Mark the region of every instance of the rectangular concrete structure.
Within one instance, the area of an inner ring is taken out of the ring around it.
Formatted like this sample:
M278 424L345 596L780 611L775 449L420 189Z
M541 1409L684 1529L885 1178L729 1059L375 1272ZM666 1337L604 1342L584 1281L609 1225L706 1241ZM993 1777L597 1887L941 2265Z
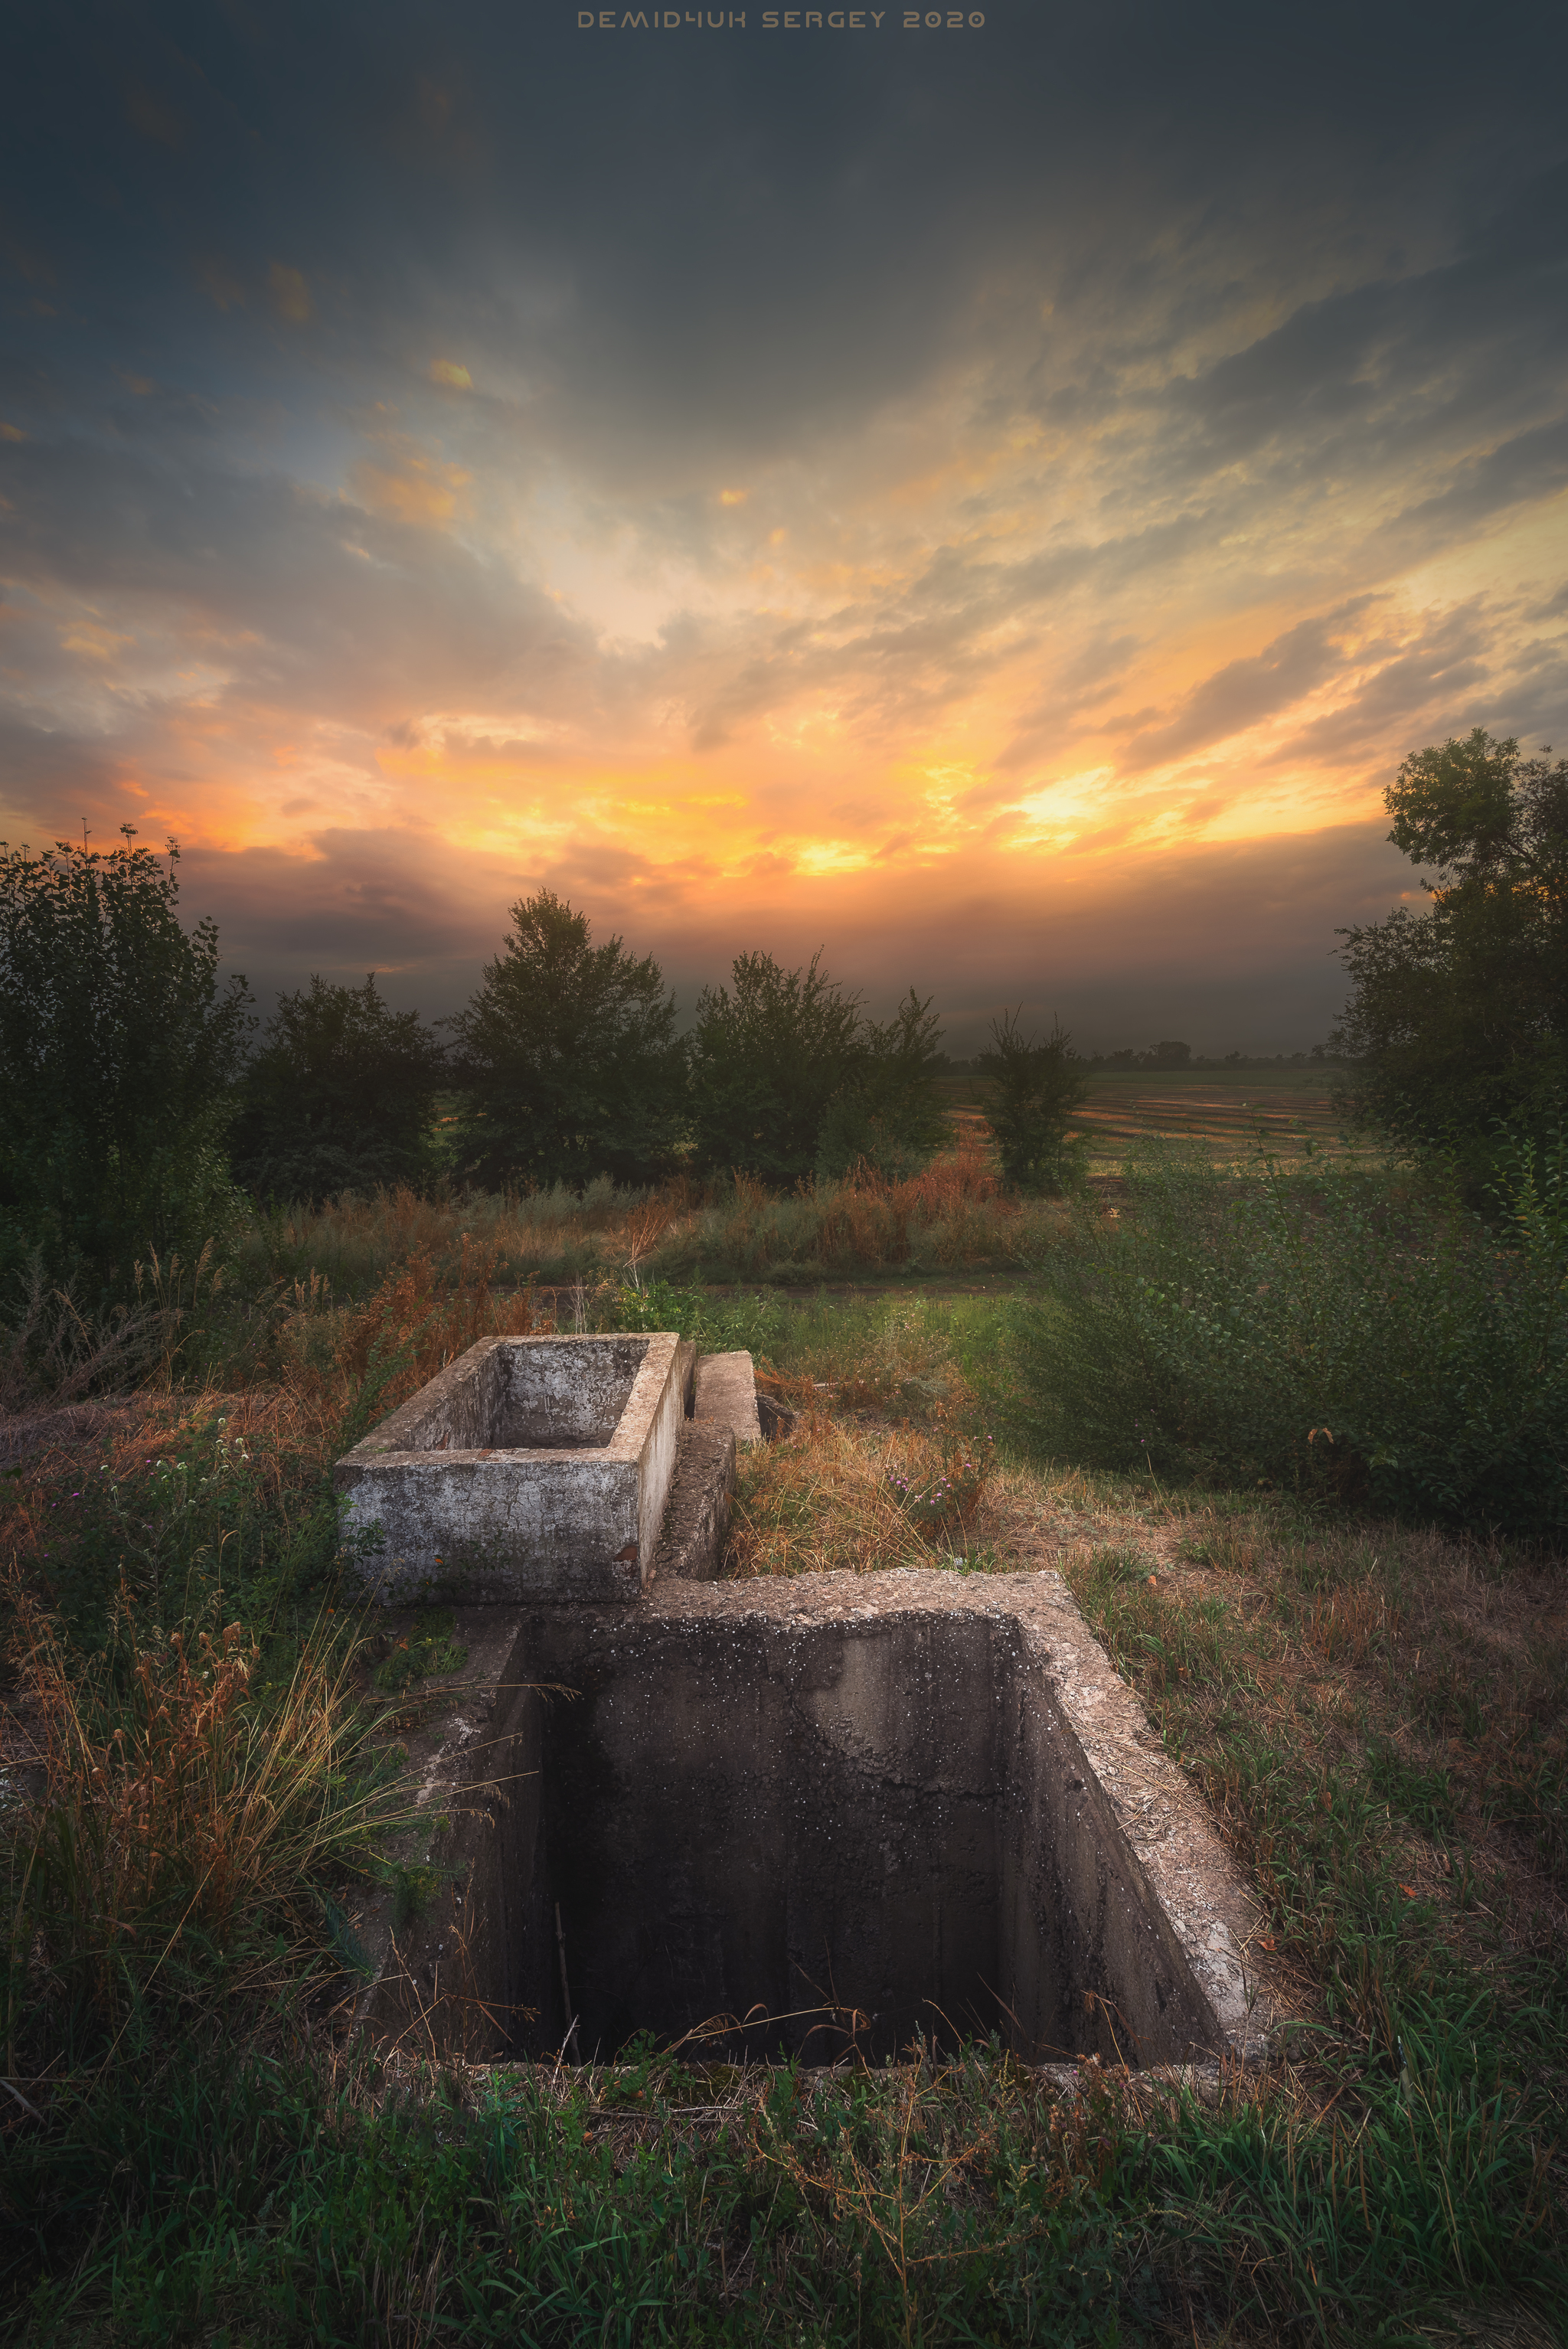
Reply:
M1237 1868L1054 1572L968 1577L936 1570L739 1582L658 1581L632 1608L539 1606L467 1616L493 1661L495 1730L478 1737L479 1697L465 1699L427 1783L450 1825L430 1843L431 1859L463 1868L450 1922L434 1920L369 1995L366 2021L392 2036L417 2013L421 2034L461 2035L470 2053L536 2054L560 2047L574 2020L580 2053L606 2058L645 2029L667 2041L709 2023L708 2052L749 2059L794 2051L810 2062L899 2053L918 2032L939 2043L993 2033L1031 2063L1089 2054L1143 2066L1259 2052L1264 2029L1244 1954L1256 1918ZM516 2021L475 2045L473 2017L505 2013ZM468 1807L461 1785L482 1775L496 1785Z
M380 1423L335 1464L335 1484L348 1497L345 1528L350 1537L375 1531L379 1547L366 1552L361 1571L378 1597L389 1605L424 1598L495 1603L531 1597L626 1601L639 1594L648 1578L676 1463L690 1354L674 1332L647 1335L506 1337L481 1340Z

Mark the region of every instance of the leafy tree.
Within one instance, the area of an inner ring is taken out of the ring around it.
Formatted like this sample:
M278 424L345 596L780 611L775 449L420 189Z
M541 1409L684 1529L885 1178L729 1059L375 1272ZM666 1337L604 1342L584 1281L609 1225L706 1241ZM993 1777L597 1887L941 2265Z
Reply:
M470 1174L485 1183L580 1184L602 1173L625 1183L645 1183L664 1170L682 1132L684 1053L674 1034L676 1006L652 957L635 961L617 936L594 948L588 920L547 889L512 906L512 933L465 1009L447 1023L455 1031L457 1074L468 1100L463 1143Z
M691 1102L698 1163L706 1170L740 1169L776 1185L791 1185L814 1172L823 1124L830 1105L858 1065L861 1022L857 997L848 996L820 969L820 951L807 969L787 972L767 954L739 955L732 965L732 988L706 988L697 1002L696 1029L691 1040Z
M1088 1092L1083 1064L1072 1050L1070 1038L1057 1021L1049 1040L1041 1043L1020 1033L1016 1014L1008 1013L992 1023L993 1045L976 1058L977 1072L991 1081L985 1112L997 1143L1006 1184L1024 1192L1052 1195L1066 1189L1075 1169L1068 1136L1069 1123Z
M1497 741L1479 730L1408 757L1385 798L1395 824L1388 837L1414 862L1431 869L1422 883L1432 902L1419 914L1398 906L1382 922L1339 932L1354 990L1331 1046L1360 1064L1345 1094L1351 1112L1408 1143L1445 1145L1481 1165L1499 1120L1542 1143L1561 1118L1568 1088L1568 761L1522 760L1514 738Z
M430 1164L426 1133L446 1065L444 1048L413 1011L394 1013L377 991L374 973L357 988L329 984L315 973L309 989L281 997L260 1050L249 1066L232 1147L236 1175L256 1195L314 1201L346 1190L419 1179Z
M128 1284L134 1261L150 1249L192 1256L228 1227L236 1207L222 1146L249 1027L251 997L242 976L219 985L216 924L205 917L188 933L178 919L178 847L170 841L167 871L125 825L125 846L106 854L62 842L38 857L0 843L0 1257L13 1267L36 1253L57 1281L84 1277L106 1290Z
M892 1180L916 1171L947 1139L947 1128L935 1078L946 1062L936 1048L941 1030L938 1019L913 988L887 1023L861 1020L851 1058L841 1091L825 1112L819 1136L816 1170L820 1177L842 1176L863 1162Z

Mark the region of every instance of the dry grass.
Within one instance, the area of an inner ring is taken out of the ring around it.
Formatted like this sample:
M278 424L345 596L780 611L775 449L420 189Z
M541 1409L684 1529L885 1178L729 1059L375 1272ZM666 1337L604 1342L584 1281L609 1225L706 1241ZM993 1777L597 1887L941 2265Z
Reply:
M932 1565L976 1553L984 1537L986 1451L942 1433L907 1427L880 1431L845 1425L820 1411L807 1415L788 1439L753 1452L743 1466L734 1506L726 1571L743 1577L834 1571L875 1572L901 1565Z
M83 1311L73 1290L49 1283L37 1259L18 1278L0 1319L0 1414L23 1412L45 1400L59 1408L113 1383L124 1383L143 1374L158 1356L164 1326L155 1299L140 1300L135 1311L124 1308L107 1320L94 1319Z
M224 2003L302 1989L328 1945L332 1888L368 1869L379 1838L401 1822L408 1803L372 1742L377 1726L361 1708L346 1644L326 1619L304 1640L286 1684L258 1702L252 1686L261 1651L239 1623L163 1636L122 1593L111 1651L86 1665L67 1656L46 1617L24 1589L10 1592L19 1716L32 1744L3 1825L11 1899L5 2029L8 2070L15 2071L18 2041L51 2029L63 2040L88 2015L104 2033L118 2033L143 2004Z
M375 1370L387 1375L378 1383L377 1402L382 1410L394 1408L483 1336L528 1334L554 1327L538 1318L532 1295L527 1290L497 1296L492 1289L500 1251L493 1240L475 1243L462 1234L455 1280L443 1281L428 1251L416 1253L388 1276L371 1298L347 1319L335 1349L335 1366L341 1379L355 1386Z
M462 1279L464 1248L484 1254L497 1285L636 1279L696 1280L809 1279L908 1268L927 1272L982 1263L1009 1265L1028 1261L1060 1238L1068 1216L1062 1204L1006 1197L991 1156L975 1137L969 1135L913 1178L892 1184L866 1168L851 1180L776 1193L743 1174L704 1185L682 1177L653 1192L618 1191L605 1180L590 1184L581 1196L565 1190L430 1200L400 1188L272 1216L258 1222L242 1252L241 1272L253 1289L273 1283L283 1295L315 1278L329 1306L363 1298L413 1260L428 1263L438 1279L453 1286Z
M1487 1976L1501 1950L1547 1954L1568 1934L1568 1567L1508 1559L1493 1548L1429 1529L1348 1523L1301 1529L1264 1507L1246 1518L1155 1506L1130 1542L1066 1544L1052 1551L1090 1619L1208 1796L1220 1825L1253 1873L1275 1920L1273 1946L1309 2007L1323 1990L1376 2035L1388 2023L1383 1956L1354 1953L1390 1899L1420 1921L1429 1962L1443 1951Z

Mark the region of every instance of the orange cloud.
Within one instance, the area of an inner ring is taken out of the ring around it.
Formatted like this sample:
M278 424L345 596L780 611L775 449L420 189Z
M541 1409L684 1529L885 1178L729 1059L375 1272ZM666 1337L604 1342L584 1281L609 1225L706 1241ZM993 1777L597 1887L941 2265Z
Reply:
M268 271L268 286L274 306L281 316L294 324L306 323L312 315L312 303L304 277L299 270L273 262Z
M413 454L388 467L366 460L356 466L351 477L356 496L369 511L392 520L426 528L441 528L454 518L471 476L466 470Z

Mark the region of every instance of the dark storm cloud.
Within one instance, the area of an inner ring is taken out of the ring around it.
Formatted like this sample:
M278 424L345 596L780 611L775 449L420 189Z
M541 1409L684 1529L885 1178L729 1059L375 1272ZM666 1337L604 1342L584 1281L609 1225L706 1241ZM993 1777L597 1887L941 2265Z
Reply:
M387 704L404 698L417 709L461 698L481 687L536 708L562 706L588 663L593 639L547 596L451 538L378 515L270 472L222 469L194 458L174 468L133 447L76 437L0 445L0 492L10 506L6 560L14 579L116 601L117 625L159 633L194 626L225 674L222 703L271 702L290 717L315 713L381 730ZM60 659L53 645L37 647L29 673L37 684ZM139 724L150 727L157 695L144 695Z
M1415 41L1362 10L1322 9L1261 26L1254 9L1004 9L972 42L893 36L835 45L765 39L757 30L703 41L579 35L570 8L469 6L443 11L55 7L25 12L9 176L18 235L76 288L93 281L116 336L164 356L222 317L249 330L227 347L264 381L285 371L292 328L266 290L274 265L299 272L317 332L346 368L394 353L411 320L490 332L527 372L552 427L615 464L667 433L750 449L886 397L932 364L973 302L975 268L1026 255L1072 278L1064 226L1099 212L1127 270L1146 249L1148 194L1184 202L1230 190L1295 183L1331 122L1338 181L1388 190L1416 169L1439 208L1457 214L1478 157L1507 185L1528 163L1532 121L1549 136L1563 36L1546 11L1522 11L1479 47L1429 13ZM1445 124L1438 171L1423 103ZM1078 260L1082 302L1101 274ZM232 306L196 293L200 272Z
M993 1018L1021 1004L1025 1024L1045 1029L1059 1014L1083 1048L1109 1050L1179 1035L1202 1052L1302 1050L1328 1035L1346 997L1345 973L1335 950L1336 927L1381 918L1411 878L1411 868L1384 839L1387 818L1375 823L1156 857L1119 876L1077 874L1060 865L1033 888L960 861L937 884L937 900L917 886L869 898L849 883L822 884L795 893L774 927L772 949L788 966L804 963L820 944L832 976L863 991L872 1012L885 1017L907 983L935 995L949 1051L963 1057L983 1047ZM632 933L632 942L657 953L684 1005L756 936L717 900L673 934L653 918Z

